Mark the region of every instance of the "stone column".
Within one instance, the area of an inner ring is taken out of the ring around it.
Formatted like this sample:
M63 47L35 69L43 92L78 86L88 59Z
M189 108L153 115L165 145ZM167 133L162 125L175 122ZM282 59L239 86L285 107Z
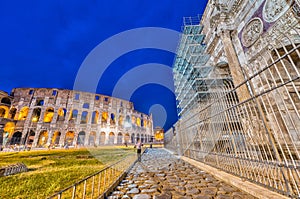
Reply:
M99 146L100 136L101 130L98 129L100 128L97 128L95 142L96 146Z
M235 87L236 87L243 82L244 82L245 79L242 72L238 57L233 45L230 33L231 33L231 30L227 29L220 28L218 35L220 36L223 46L228 62L229 67L233 81ZM240 101L240 102L250 98L250 94L247 86L244 84L237 89L237 94Z
M50 144L53 136L54 132L53 130L49 130L48 133L48 139L46 143L47 145Z

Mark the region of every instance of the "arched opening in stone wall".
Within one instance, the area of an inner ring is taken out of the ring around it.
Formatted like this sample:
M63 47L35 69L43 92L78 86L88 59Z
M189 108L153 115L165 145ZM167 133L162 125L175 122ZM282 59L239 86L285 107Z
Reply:
M15 132L11 138L10 144L12 145L16 144L19 145L21 141L22 136L22 132L16 131L18 132Z
M138 118L136 120L136 124L139 128L141 125L141 120L142 119Z
M41 112L41 108L35 108L33 111L31 121L34 122L38 122L40 118Z
M148 121L147 120L143 120L143 127L146 128L147 127L147 123Z
M82 112L80 124L86 124L88 119L88 113L89 112L85 111L83 112Z
M32 145L32 144L34 141L35 136L35 132L32 130L30 130L29 135L27 139L27 143L28 145Z
M122 144L123 136L121 132L119 132L118 135L117 140L117 144Z
M115 134L112 132L110 132L109 135L109 140L108 144L114 144Z
M82 108L89 109L89 103L84 103Z
M143 144L145 140L144 139L144 134L141 134L141 141Z
M15 118L17 111L17 109L15 108L11 108L9 112L9 114L8 118L13 119Z
M64 121L65 119L66 113L66 109L65 108L61 108L58 110L58 114L57 121Z
M80 131L82 132L79 132L77 140L77 145L81 146L85 145L84 144L86 133L84 131Z
M99 119L99 112L98 111L94 111L92 114L92 124L97 124Z
M140 134L137 134L136 138L136 142L140 141Z
M105 144L106 134L105 132L101 132L100 135L99 143L100 145L104 145Z
M51 123L54 115L54 108L50 107L48 108L47 108L44 114L44 122L47 123Z
M132 144L136 143L135 140L135 136L134 132L131 136L131 143L134 143Z
M136 117L134 116L132 116L131 120L132 118L131 122L133 126L134 125L135 127L136 123Z
M130 137L129 133L126 133L124 137L124 139L125 143L129 143L130 139Z
M96 132L90 132L88 145L90 146L94 146L95 144L96 136Z
M120 115L118 120L118 124L121 128L123 125L123 117L124 116Z
M39 138L37 143L37 147L45 147L46 144L48 139L48 131L44 130L40 132Z
M27 106L23 107L20 111L18 116L18 120L26 120L29 110L29 107L25 107Z
M56 131L53 135L51 142L51 144L58 145L59 144L60 136L61 138L61 133L58 131Z
M3 130L5 131L3 132L8 132L10 136L12 135L15 130L15 123L13 122L7 122L5 125Z
M144 127L144 121L145 120L141 119L141 127Z
M44 100L42 99L40 99L36 101L36 106L43 106L44 104Z
M115 118L115 114L113 113L111 113L110 122L111 125L115 125L116 123Z
M5 106L0 106L0 117L5 118L9 117L8 116L9 110L9 108Z
M75 135L74 131L68 131L65 136L64 145L70 145L68 146L73 145L73 142Z
M150 121L148 121L148 128L151 128L152 126L152 122Z
M107 122L108 117L108 113L106 112L102 112L102 120L101 118L102 124L106 124Z
M5 97L1 99L1 103L9 105L11 105L11 100L9 98Z
M130 128L131 126L130 116L128 115L127 115L125 120L124 127L126 128Z
M78 110L74 109L74 111L73 109L70 115L69 121L70 121L75 123L77 119L78 114Z

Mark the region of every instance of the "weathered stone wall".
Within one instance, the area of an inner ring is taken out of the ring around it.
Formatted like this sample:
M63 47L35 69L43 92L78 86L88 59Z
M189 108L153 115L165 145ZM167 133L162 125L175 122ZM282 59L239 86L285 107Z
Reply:
M141 113L135 110L132 102L127 101L107 96L84 92L70 90L46 88L17 88L13 90L13 98L10 110L15 110L15 114L13 118L16 123L14 132L21 132L21 140L17 140L15 133L10 136L11 140L15 139L17 142L11 141L11 144L20 144L31 145L34 147L45 147L49 145L84 145L119 144L135 142L139 138L145 142L150 140L153 135L152 116ZM78 141L80 131L82 140ZM102 120L102 115L107 118ZM73 116L77 111L77 117ZM102 132L102 140L100 144L101 136Z

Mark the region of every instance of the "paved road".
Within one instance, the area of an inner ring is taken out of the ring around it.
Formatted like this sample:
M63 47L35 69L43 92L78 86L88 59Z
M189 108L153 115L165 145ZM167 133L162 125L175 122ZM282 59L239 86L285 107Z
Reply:
M113 199L121 198L122 199L199 199L253 199L256 198L243 192L223 182L216 179L211 175L179 159L175 156L163 149L154 148L149 150L142 156L142 161L135 164L124 180L119 185L116 189L108 198Z

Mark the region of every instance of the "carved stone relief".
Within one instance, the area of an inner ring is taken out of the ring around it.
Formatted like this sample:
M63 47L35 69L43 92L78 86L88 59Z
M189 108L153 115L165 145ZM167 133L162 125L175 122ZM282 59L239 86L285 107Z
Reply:
M242 35L242 43L245 47L249 47L256 42L258 38L259 38L263 31L263 24L261 19L257 17L255 18L254 18L250 21L247 24L243 30Z
M263 10L263 17L265 21L270 22L268 23L274 22L282 16L289 8L290 2L289 4L288 0L266 0Z

